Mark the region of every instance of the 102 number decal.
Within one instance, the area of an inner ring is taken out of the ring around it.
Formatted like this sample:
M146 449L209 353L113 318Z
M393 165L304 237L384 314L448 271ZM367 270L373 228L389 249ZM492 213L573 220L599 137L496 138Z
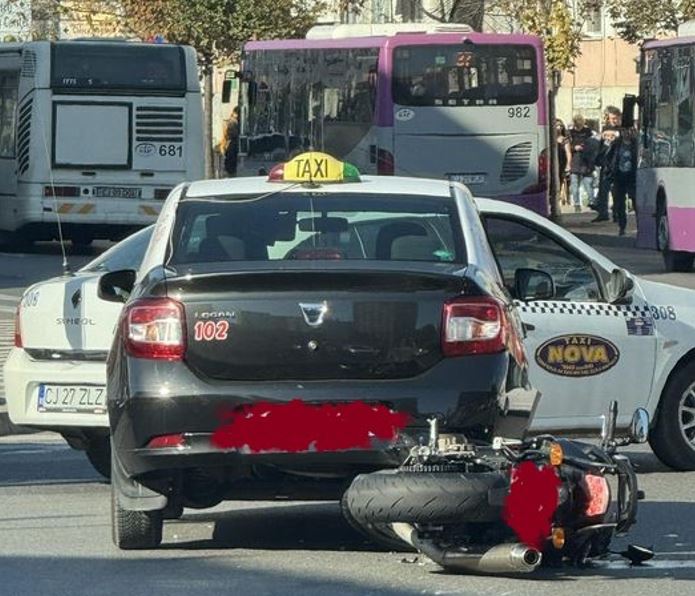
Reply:
M218 321L199 321L194 324L194 341L204 341L208 342L213 341L222 341L227 340L229 328L229 322L225 320Z

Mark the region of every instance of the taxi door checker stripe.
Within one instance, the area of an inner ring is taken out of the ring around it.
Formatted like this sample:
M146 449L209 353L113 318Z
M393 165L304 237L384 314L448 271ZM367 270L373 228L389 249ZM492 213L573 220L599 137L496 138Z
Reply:
M541 314L560 314L590 316L617 316L630 317L638 316L651 317L650 305L616 305L601 303L563 302L558 302L536 301L529 303L518 301L513 301L522 313Z

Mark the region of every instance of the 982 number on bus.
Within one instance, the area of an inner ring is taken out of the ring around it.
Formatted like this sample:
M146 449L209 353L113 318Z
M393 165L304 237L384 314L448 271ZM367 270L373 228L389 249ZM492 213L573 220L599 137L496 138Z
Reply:
M512 107L508 108L508 116L511 118L530 118L530 107L526 106L527 107Z
M178 144L160 144L158 147L158 152L159 156L166 157L182 157L183 153L183 149L182 145Z

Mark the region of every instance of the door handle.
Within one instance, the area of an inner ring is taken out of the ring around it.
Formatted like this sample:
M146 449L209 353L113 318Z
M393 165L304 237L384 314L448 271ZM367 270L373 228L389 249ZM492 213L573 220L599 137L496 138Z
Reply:
M528 323L522 321L522 324L524 331L528 332L529 331L533 331L536 329L535 325Z

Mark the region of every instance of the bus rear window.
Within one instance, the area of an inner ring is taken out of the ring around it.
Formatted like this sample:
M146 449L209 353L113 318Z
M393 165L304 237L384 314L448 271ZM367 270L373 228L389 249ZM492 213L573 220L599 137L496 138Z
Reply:
M466 44L462 45L430 45L397 47L394 51L393 84L394 103L402 105L417 106L447 106L514 105L535 103L538 95L536 55L533 47L528 45Z
M179 47L162 45L158 46L118 43L69 42L53 44L51 82L53 89L88 90L107 90L177 92L184 92L186 88L185 65L183 50Z

